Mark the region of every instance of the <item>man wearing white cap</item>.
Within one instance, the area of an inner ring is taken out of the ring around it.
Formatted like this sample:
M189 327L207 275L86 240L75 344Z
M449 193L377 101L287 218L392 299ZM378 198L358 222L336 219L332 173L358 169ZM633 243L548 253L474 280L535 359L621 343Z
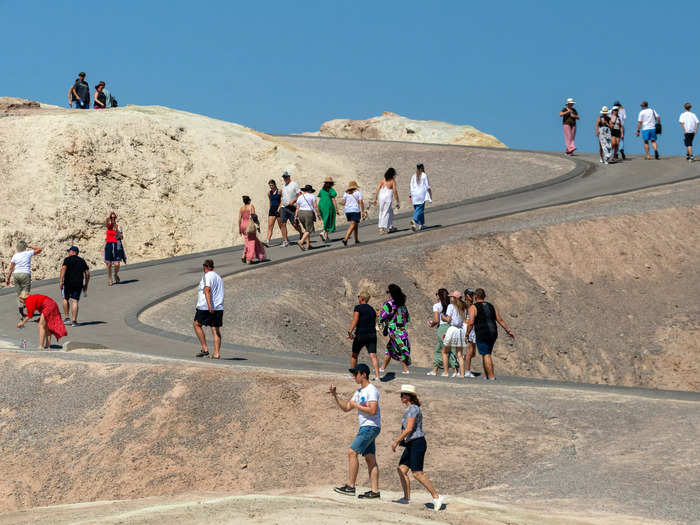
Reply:
M561 110L559 115L563 120L563 130L565 141L567 155L572 155L576 149L574 141L576 133L576 121L580 118L577 112L574 108L575 102L573 98L568 98L565 107Z

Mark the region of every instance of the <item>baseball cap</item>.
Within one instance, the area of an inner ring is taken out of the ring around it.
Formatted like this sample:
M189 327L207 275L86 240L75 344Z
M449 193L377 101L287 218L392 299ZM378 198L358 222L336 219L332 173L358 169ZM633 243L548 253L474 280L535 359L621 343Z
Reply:
M283 178L290 177L290 175L286 170L282 175Z
M362 363L360 363L353 368L349 369L349 372L354 375L356 375L359 373L364 373L368 378L370 374L370 370L369 368L366 364Z
M74 251L76 254L79 253L79 249L78 247L73 245L66 251L69 252Z

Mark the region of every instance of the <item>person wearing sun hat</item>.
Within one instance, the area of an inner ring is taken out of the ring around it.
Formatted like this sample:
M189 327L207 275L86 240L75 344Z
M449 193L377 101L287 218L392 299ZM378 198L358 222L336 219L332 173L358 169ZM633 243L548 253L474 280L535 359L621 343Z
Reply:
M410 479L408 475L410 469L415 479L419 481L431 495L433 502L433 509L437 511L441 509L444 502L444 496L439 495L431 481L423 472L425 454L427 449L427 444L422 426L423 420L420 401L415 386L408 384L403 384L399 392L401 401L406 408L403 415L401 427L402 431L392 443L392 451L396 452L397 447L402 446L404 450L399 461L398 471L403 491L403 497L398 500L394 500L394 503L409 504L411 495L410 488Z
M612 156L612 147L611 120L609 116L609 110L607 106L603 106L597 119L595 128L595 132L599 142L600 163L608 164L610 159Z
M577 149L574 142L576 133L577 120L580 118L575 108L574 109L575 102L573 98L568 98L565 103L565 107L560 111L559 115L563 120L563 130L565 141L565 151L567 155L573 155L574 151Z
M314 232L314 223L318 215L320 215L316 196L313 194L315 190L311 185L307 184L301 189L302 193L298 196L295 218L304 228L304 232L297 244L303 252L310 248L310 234Z
M321 237L324 241L328 241L328 234L336 231L335 219L338 213L336 201L337 193L333 187L336 182L329 176L324 179L323 187L318 191L318 207L320 212L320 216L323 222L323 228L321 233Z
M359 223L366 215L362 194L356 181L351 180L343 196L341 202L344 206L344 211L349 225L342 242L346 246L351 235L354 235L355 243L359 243L358 228L359 230Z

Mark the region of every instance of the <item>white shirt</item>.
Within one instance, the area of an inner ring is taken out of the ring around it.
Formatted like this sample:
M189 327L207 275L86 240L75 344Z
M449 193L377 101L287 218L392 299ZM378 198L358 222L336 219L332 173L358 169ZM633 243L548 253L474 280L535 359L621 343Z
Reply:
M356 391L351 399L356 402L361 406L368 407L370 401L377 401L377 410L376 414L372 416L362 411L358 410L358 422L360 427L365 426L370 426L381 427L379 401L379 391L374 385L370 384L369 385Z
M445 315L450 316L451 320L450 322L451 326L458 328L463 328L464 321L460 315L458 311L453 304L449 304Z
M656 119L658 118L658 114L651 108L647 108L640 111L638 117L638 122L642 122L641 130L648 130L655 129L656 123Z
M314 194L310 193L302 193L299 197L296 204L297 204L299 211L314 211L313 205L317 198Z
M621 108L620 106L613 106L612 109L618 109L618 116L620 119L623 126L624 126L627 117L625 108Z
M14 274L31 274L31 259L35 254L34 250L27 250L22 252L18 252L13 255L10 261L16 264L13 273Z
M294 200L301 191L300 186L296 182L292 181L289 184L283 185L281 192L282 193L281 202L282 206L287 206L290 202Z
M224 310L224 286L223 281L219 275L213 271L208 271L203 276L199 284L198 293L198 297L196 309L201 310L208 310L208 306L204 292L205 287L210 287L211 299L213 310Z
M443 308L442 303L438 302L433 305L433 312L437 312L439 315L438 314L439 321L439 325L449 324L441 319ZM449 304L448 307L450 306Z
M361 212L359 201L363 199L360 190L355 190L352 194L345 192L343 196L344 203L344 212L346 213Z
M414 173L410 182L410 195L412 204L417 205L432 201L428 192L430 186L427 173L422 173L420 179L416 178L418 174Z
M696 133L698 126L700 122L697 117L692 111L686 111L680 115L679 121L683 126L686 133Z

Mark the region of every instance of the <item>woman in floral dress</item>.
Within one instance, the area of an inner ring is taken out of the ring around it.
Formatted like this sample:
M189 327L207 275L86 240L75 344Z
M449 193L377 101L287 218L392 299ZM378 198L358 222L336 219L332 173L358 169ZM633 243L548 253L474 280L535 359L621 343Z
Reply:
M407 331L406 326L410 321L409 313L405 305L406 297L399 286L395 284L390 284L387 288L386 292L390 297L383 305L379 315L380 319L380 324L383 325L383 333L389 337L387 344L383 366L380 370L380 374L384 372L392 358L400 362L403 368L403 374L409 374L408 366L411 364L410 353L410 344Z

